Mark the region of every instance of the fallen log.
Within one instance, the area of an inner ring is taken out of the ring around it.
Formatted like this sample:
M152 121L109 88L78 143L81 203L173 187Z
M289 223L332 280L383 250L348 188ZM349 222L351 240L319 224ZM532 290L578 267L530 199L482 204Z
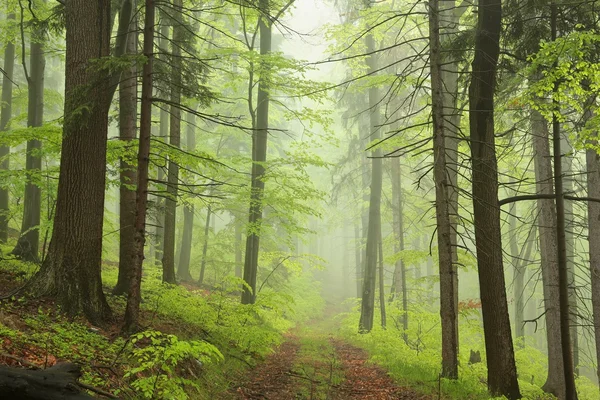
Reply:
M23 400L87 400L95 398L82 391L82 386L77 381L81 375L81 370L78 365L70 363L62 363L44 370L30 370L4 366L0 366L0 399Z

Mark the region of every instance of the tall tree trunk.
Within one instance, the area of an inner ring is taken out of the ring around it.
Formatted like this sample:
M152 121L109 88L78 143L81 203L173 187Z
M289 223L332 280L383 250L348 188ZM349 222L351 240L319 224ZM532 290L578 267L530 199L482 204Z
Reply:
M180 257L178 268L178 275L181 280L188 282L194 281L190 273L190 267L194 220L194 203L188 203L184 205L184 218ZM195 133L195 115L192 113L188 113L186 137L187 139L187 150L193 152L196 146Z
M361 295L362 285L361 286L362 279L361 256L361 248L360 244L362 239L360 227L360 223L358 221L354 221L354 238L355 250L354 248L355 256L355 265L356 287L356 297L359 297Z
M235 239L234 237L235 242L234 246L235 258L235 277L242 278L243 263L242 244L242 229L243 223L242 219L238 216L234 216L235 232L234 231Z
M382 153L380 148L376 147L373 151L369 205L368 229L366 245L364 279L362 293L361 312L359 324L359 333L369 333L373 327L375 300L378 243L381 226L381 217L380 213L382 185ZM369 98L370 133L369 138L372 143L376 143L381 137L380 117L378 103L378 89L371 87L368 94ZM366 58L369 72L374 73L378 67L375 58L375 41L371 31L366 37L367 54L372 54Z
M120 195L119 208L119 271L117 283L112 293L116 295L126 294L129 289L131 273L135 259L135 218L136 196L135 185L137 180L135 166L129 163L124 157L120 159L120 184L119 191ZM136 137L137 129L137 67L134 62L130 67L122 71L119 92L119 133L120 139L130 146ZM122 14L120 18L127 18L131 21L126 22L128 27L127 40L126 53L132 55L137 53L137 24L137 18ZM129 7L134 7L131 0L125 0L125 3L130 3Z
M104 323L111 314L102 289L101 268L106 162L106 154L109 104L108 100L109 78L107 71L90 68L91 64L99 58L109 56L110 30L110 3L106 0L89 0L85 1L68 2L65 8L66 28L65 119L54 227L47 257L30 285L33 291L40 295L53 295L66 313L73 315L82 311L91 323Z
M578 317L577 319L578 311L576 275L575 273L574 252L575 243L573 235L574 224L573 223L573 206L572 202L568 201L564 203L565 215L565 239L568 277L567 275L569 298L570 332L572 343L573 359L574 371L575 375L579 374L578 366L579 362ZM571 155L572 149L566 134L561 136L561 146L563 155L562 159L562 169L564 173L563 185L564 193L569 194L573 192L573 172L572 168L573 160Z
M561 349L559 289L557 285L559 272L558 271L556 225L556 217L553 199L537 199L539 240L543 286L545 313L546 335L548 354L548 374L543 390L560 398L565 398L565 385ZM548 125L543 116L537 111L533 110L531 115L532 137L536 183L536 190L538 194L549 196L554 194L554 183L550 153Z
M479 0L478 20L475 38L475 53L472 65L472 75L469 90L469 107L472 166L472 184L475 237L488 372L488 388L492 395L503 395L512 400L521 398L517 377L507 300L503 265L500 220L500 209L498 205L498 179L494 129L494 97L501 28L501 3L494 0Z
M450 214L452 210L449 193L453 183L449 176L448 160L446 148L446 135L451 132L446 125L444 119L444 105L441 50L440 45L438 0L432 0L429 4L430 59L431 67L432 107L434 138L434 173L436 192L436 219L440 282L440 311L442 327L442 376L452 379L458 379L458 313L456 300L456 270L453 257L452 229ZM456 163L453 168L456 172Z
M2 92L0 118L0 132L4 131L8 129L8 124L12 116L13 75L14 71L15 55L15 45L10 40L6 45L4 55L4 71L2 83ZM0 243L5 243L8 239L8 225L10 209L9 208L9 191L7 187L0 187ZM3 145L0 148L0 170L5 171L9 170L10 147ZM6 18L10 21L15 19L15 14L9 14Z
M139 325L139 313L141 298L142 265L144 257L144 248L146 233L146 221L148 197L148 181L150 150L152 116L153 76L154 42L155 10L155 0L145 0L145 14L143 44L143 53L147 61L143 66L142 77L140 120L140 136L139 140L136 200L135 237L136 251L134 255L135 260L131 276L123 330L127 332L135 332Z
M404 212L402 192L402 182L400 160L398 157L393 157L391 161L392 197L393 227L395 235L395 239L394 243L396 252L401 252L405 250L404 231ZM394 278L393 293L399 293L402 297L402 324L404 332L403 337L406 343L407 339L406 332L408 328L408 312L407 308L408 304L406 277L406 265L402 259L397 259L394 270Z
M251 191L248 231L246 241L246 247L243 278L248 287L244 286L241 300L242 304L254 304L256 296L256 285L258 270L258 258L263 209L264 176L265 172L264 164L267 154L267 144L269 124L269 101L270 103L268 68L266 57L271 51L272 41L271 23L269 19L270 0L259 0L258 4L261 15L259 19L260 51L263 75L259 78L256 115L256 128L253 133L252 140L252 153L253 157Z
M381 224L378 234L379 238L378 243L378 260L379 266L378 270L379 274L378 278L379 282L379 292L381 320L381 325L384 330L387 324L386 310L385 305L385 287L384 274L383 251L383 246L381 228Z
M517 210L516 203L511 203L509 214L509 243L511 256L514 272L513 295L514 299L514 313L516 337L520 346L524 347L525 330L524 319L525 277L526 267L529 262L529 260L533 246L535 235L533 231L529 231L524 246L524 250L519 248L517 232Z
M181 124L181 111L180 107L181 99L181 48L184 37L184 30L182 16L182 0L173 0L174 28L173 27L172 55L171 59L172 71L170 86L171 90L170 125L169 140L172 148L180 148ZM168 170L167 197L166 196L164 231L164 244L162 264L163 264L163 282L176 284L175 265L175 249L176 213L178 192L179 166L173 157L169 157Z
M42 142L36 139L27 141L26 160L26 172L27 176L25 185L23 217L20 236L12 253L23 260L34 262L38 262L39 240L39 230L41 211L41 189L38 185L39 178L35 176L41 172L42 165L41 154ZM29 76L27 76L28 88L28 127L39 127L43 125L44 99L44 86L45 58L43 46L44 34L42 28L36 27L31 35Z
M210 204L207 208L206 218L205 225L203 241L202 259L200 269L199 283L202 284L204 280L205 270L207 258L207 253L209 238L210 224L212 212Z
M552 128L555 195L558 262L558 279L560 306L560 320L561 342L566 395L566 400L576 400L577 396L575 382L570 333L568 274L566 239L564 194L562 164L561 159L562 155L561 150L560 123L558 117L560 110L560 104L558 98L559 84L557 80L554 84L553 93L553 107ZM556 1L551 2L551 37L554 42L557 38L557 8Z
M591 295L595 343L597 362L597 376L600 381L600 203L589 201L587 206L588 212L588 231L589 253L591 284ZM600 155L593 149L586 149L586 156L587 178L588 197L592 198L600 198ZM599 143L597 135L593 142L596 146Z
M154 260L157 265L162 263L164 244L165 203L164 195L160 194L155 198L156 206L155 249ZM161 13L161 24L159 46L159 51L162 52L161 57L161 62L167 64L168 60L167 52L169 40L169 18L165 13ZM169 134L169 113L166 106L161 106L159 113L159 135L160 139L167 142ZM159 191L164 190L165 172L164 167L158 166L157 177ZM165 157L165 166L167 165Z

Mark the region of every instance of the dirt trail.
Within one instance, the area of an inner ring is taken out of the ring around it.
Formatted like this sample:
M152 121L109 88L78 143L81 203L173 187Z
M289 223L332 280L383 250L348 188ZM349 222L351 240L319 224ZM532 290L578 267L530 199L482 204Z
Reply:
M236 394L238 399L253 400L263 399L276 400L308 399L313 400L344 400L363 399L368 400L405 399L409 400L420 399L434 399L430 396L420 394L410 389L397 386L383 369L367 362L368 356L365 352L341 340L325 335L289 335L284 343L262 363L249 373L247 382L237 388Z

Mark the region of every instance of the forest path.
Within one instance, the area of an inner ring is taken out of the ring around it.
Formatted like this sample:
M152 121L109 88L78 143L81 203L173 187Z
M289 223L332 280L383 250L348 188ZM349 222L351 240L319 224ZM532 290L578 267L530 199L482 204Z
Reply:
M366 352L323 330L319 325L315 327L297 329L286 335L285 340L272 354L248 374L246 382L237 388L236 394L238 399L253 400L263 399L270 400L292 400L296 399L317 400L340 400L363 399L375 400L396 399L433 399L433 396L420 394L409 388L401 387L394 383L382 368L367 362L369 356Z

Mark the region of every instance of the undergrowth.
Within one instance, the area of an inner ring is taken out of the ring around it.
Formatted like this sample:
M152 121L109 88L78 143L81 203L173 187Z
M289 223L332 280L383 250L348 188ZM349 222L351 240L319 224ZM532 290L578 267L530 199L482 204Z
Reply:
M405 333L400 322L402 314L396 304L388 308L388 320L387 329L382 329L378 322L370 334L358 334L358 326L360 314L357 306L352 311L338 316L340 324L340 334L353 344L366 350L371 355L371 361L384 367L394 379L402 384L414 387L423 392L439 395L447 399L491 399L486 387L487 371L485 361L485 352L482 327L479 316L475 312L461 314L460 327L459 380L440 379L441 353L441 330L438 313L429 311L425 308L409 311L409 328ZM548 400L556 398L543 392L541 388L545 380L547 360L543 353L528 343L524 343L515 349L520 388L524 399L539 400ZM598 387L586 377L579 377L576 382L580 400L598 400ZM469 364L470 350L479 351L483 362ZM406 343L402 334L406 333Z
M296 324L320 313L324 306L316 286L310 284L307 276L295 275L277 291L264 287L255 305L241 305L239 301L240 280L231 276L210 290L161 284L161 270L153 266L146 266L142 286L142 323L145 328L141 333L128 337L121 337L120 326L125 304L124 297L107 296L116 318L113 325L101 328L92 326L82 319L66 319L51 301L18 296L0 302L0 337L2 341L0 363L13 365L47 367L61 361L77 362L83 366L82 382L113 393L124 399L207 399L222 398L243 373L258 362L283 340L282 334ZM1 283L18 280L17 284L22 284L37 268L17 261L2 261L0 267ZM117 270L113 267L104 267L103 274L107 294L116 282Z

